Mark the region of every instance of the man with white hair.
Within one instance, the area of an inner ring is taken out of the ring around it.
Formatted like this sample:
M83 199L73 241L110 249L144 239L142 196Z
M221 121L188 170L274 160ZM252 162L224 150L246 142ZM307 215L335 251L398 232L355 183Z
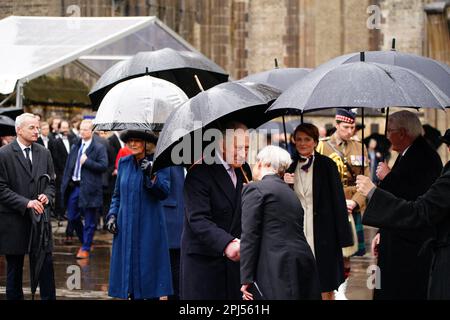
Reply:
M181 249L180 286L181 300L237 300L241 299L239 269L241 224L241 194L243 183L248 181L243 169L248 152L249 144L249 134L245 125L238 122L231 122L226 124L217 150L213 164L202 163L193 165L189 170L185 180L184 189L185 218L183 227Z
M16 118L16 125L17 139L0 149L0 254L6 256L7 266L6 295L8 300L23 300L22 279L23 271L24 255L28 253L31 225L31 214L41 215L44 211L44 207L53 201L55 193L53 162L49 151L43 146L36 143L39 135L39 121L33 114L25 113ZM42 300L55 299L54 273L51 253L47 253L39 278L40 294ZM38 194L38 184L39 178L44 175L49 175L52 179L43 193Z
M387 130L387 137L392 144L393 150L399 153L392 170L385 162L379 163L376 173L379 180L379 188L392 193L396 196L411 201L415 200L421 195L425 193L439 176L442 169L442 163L438 154L431 148L422 135L422 126L419 119L415 113L404 110L393 114L389 119ZM381 275L381 288L374 289L374 299L379 300L406 299L427 299L428 276L431 262L431 253L429 249L421 250L423 243L428 239L434 236L434 228L425 228L418 230L405 231L380 228L379 232L373 240L372 245L372 253L378 257L378 264Z
M290 165L292 161L288 152L276 146L267 146L260 151L252 171L253 179L257 181L244 186L242 198L241 276L243 300L252 300L256 298L272 300L321 300L321 291L315 258L304 234L303 227L303 217L304 213L301 203L296 194L283 180L284 174Z

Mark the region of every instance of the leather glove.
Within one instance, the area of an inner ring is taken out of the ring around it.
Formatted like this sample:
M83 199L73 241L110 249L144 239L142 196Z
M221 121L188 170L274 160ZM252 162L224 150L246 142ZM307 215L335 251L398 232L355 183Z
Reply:
M106 224L107 231L113 234L117 234L118 233L118 229L116 220L116 216L115 215L111 215Z
M151 173L153 162L154 161L149 160L146 158L144 158L141 162L140 167L144 174L145 175L149 177L151 177Z

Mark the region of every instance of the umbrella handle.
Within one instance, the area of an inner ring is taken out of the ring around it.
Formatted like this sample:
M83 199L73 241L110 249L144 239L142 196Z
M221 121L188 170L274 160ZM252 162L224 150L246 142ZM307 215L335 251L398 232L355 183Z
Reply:
M198 86L202 92L205 91L197 75L195 73L194 77Z

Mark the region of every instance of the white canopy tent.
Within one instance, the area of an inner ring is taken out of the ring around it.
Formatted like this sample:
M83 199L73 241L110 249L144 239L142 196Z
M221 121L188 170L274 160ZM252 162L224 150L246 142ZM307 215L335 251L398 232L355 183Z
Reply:
M98 76L118 61L129 58L138 52L156 50L168 47L177 50L198 51L155 17L37 17L11 16L0 20L0 94L11 95L0 103L0 107L16 90L16 107L22 107L22 90L23 84L48 72L69 63L74 62L92 74Z

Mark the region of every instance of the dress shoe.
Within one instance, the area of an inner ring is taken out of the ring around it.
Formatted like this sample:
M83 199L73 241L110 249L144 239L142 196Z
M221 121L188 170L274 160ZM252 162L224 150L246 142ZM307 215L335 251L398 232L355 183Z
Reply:
M89 258L89 252L84 250L80 248L76 256L77 259L85 259Z

